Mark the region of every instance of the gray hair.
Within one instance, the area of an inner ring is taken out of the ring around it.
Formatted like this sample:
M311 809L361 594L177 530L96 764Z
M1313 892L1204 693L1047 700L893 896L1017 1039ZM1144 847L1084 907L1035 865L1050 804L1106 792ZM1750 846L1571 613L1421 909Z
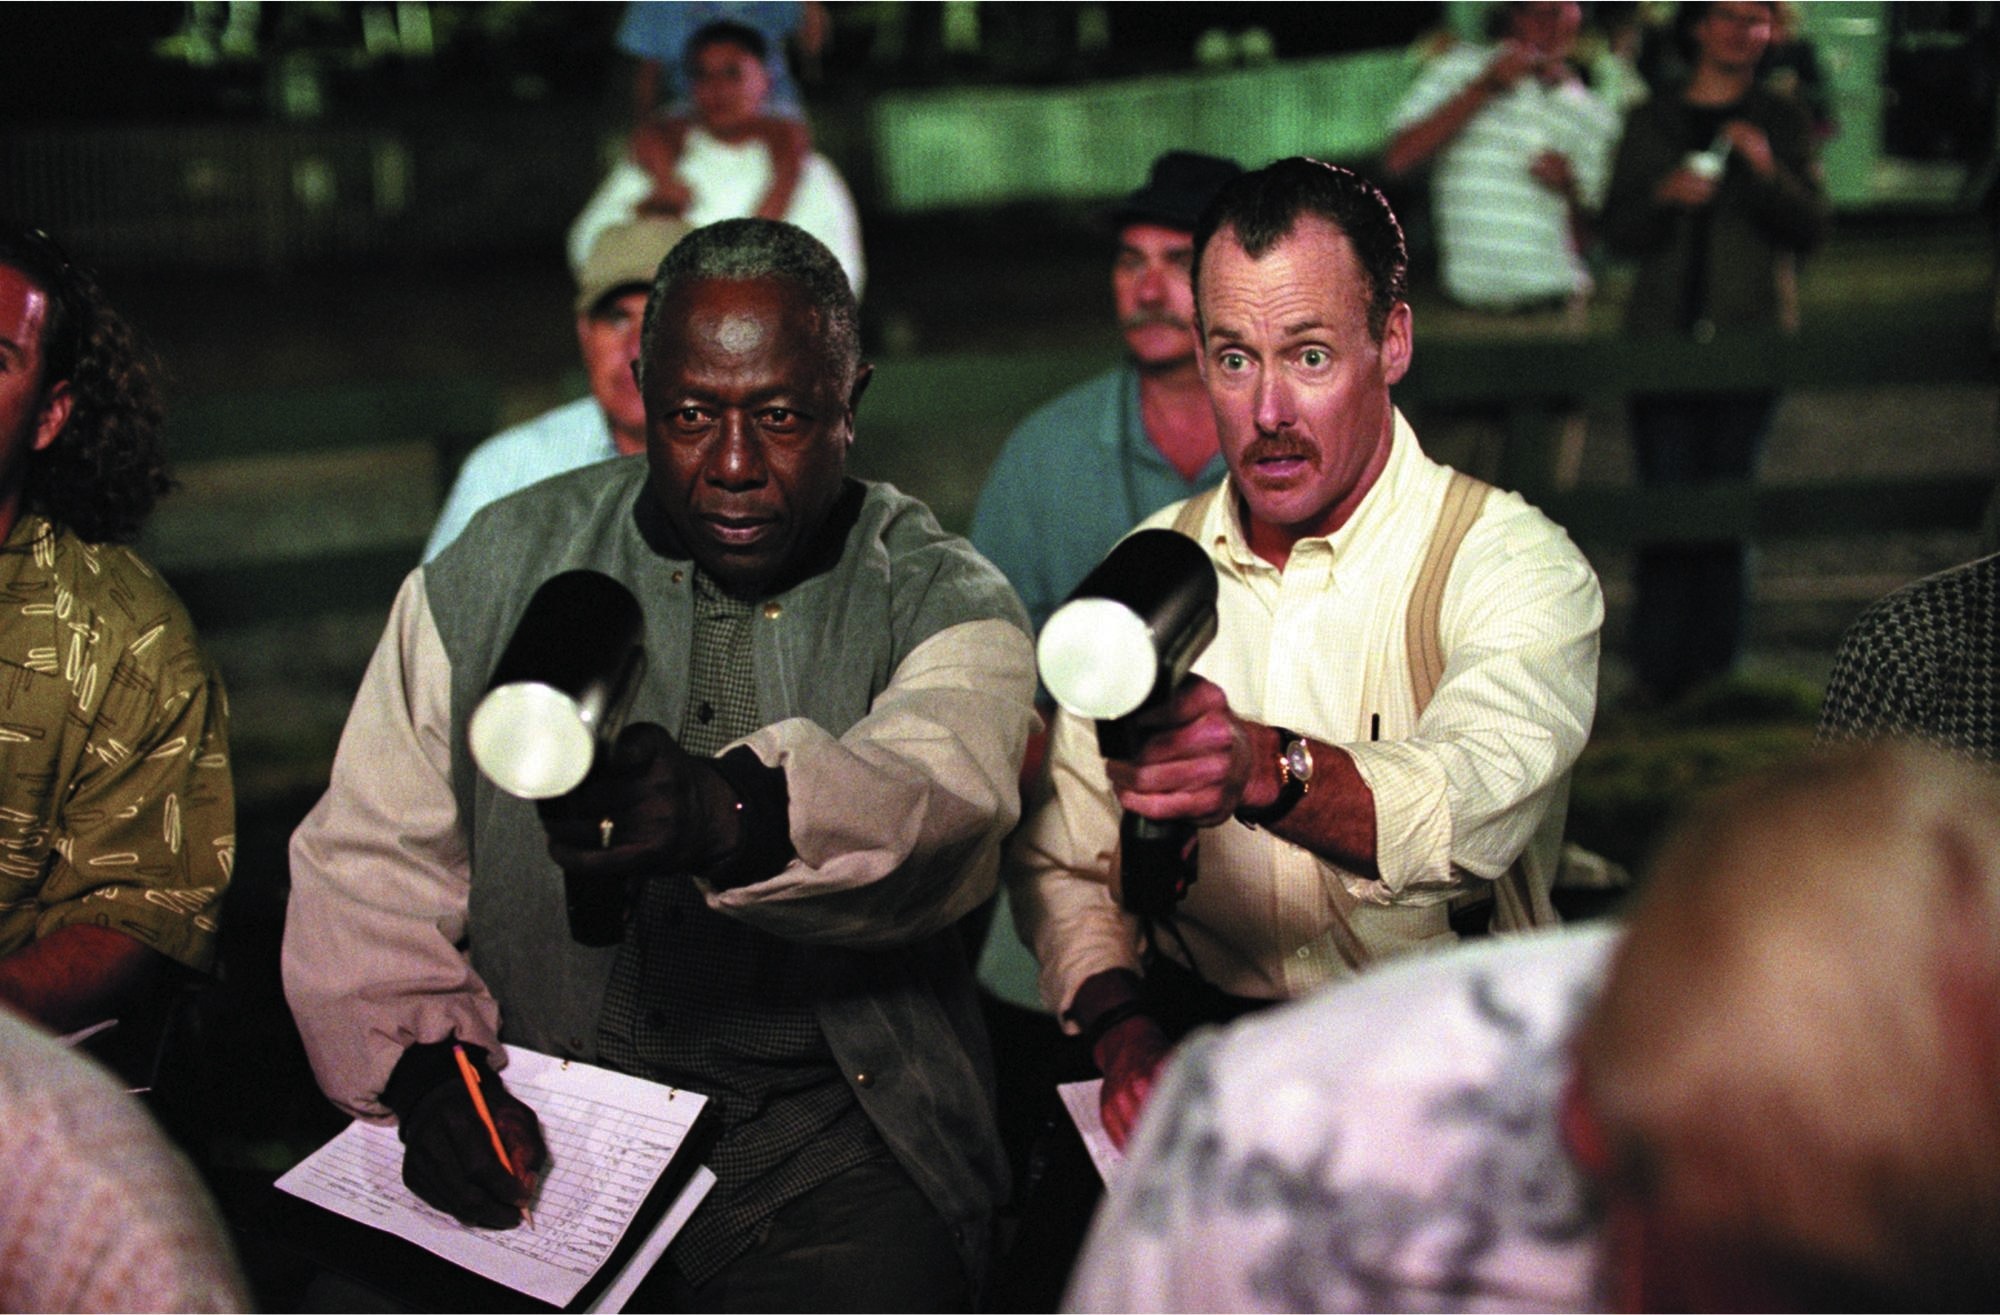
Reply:
M673 246L658 268L646 308L639 361L641 387L654 349L658 308L666 297L681 286L711 279L748 280L770 278L787 280L801 289L819 317L829 364L847 387L859 370L861 354L857 299L844 271L827 247L807 232L788 223L757 218L724 220L695 230Z

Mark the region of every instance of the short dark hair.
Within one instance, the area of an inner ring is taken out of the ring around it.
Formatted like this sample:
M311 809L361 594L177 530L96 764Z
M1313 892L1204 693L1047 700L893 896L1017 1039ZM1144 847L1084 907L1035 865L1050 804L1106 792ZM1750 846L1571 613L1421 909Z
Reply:
M1700 45L1694 33L1716 7L1714 0L1691 0L1676 6L1672 20L1672 31L1676 47L1690 67L1699 60ZM1765 8L1774 28L1779 20L1779 6L1775 0L1751 0Z
M72 405L64 427L49 448L28 455L22 486L23 506L91 542L132 542L160 496L172 488L162 442L162 371L155 356L109 304L94 275L74 262L46 232L0 219L0 262L15 269L47 296L49 307L39 346L42 397L59 384L67 383Z
M769 60L769 45L762 33L745 24L729 20L720 20L703 26L688 39L683 50L683 63L691 72L698 54L709 46L720 43L738 46L762 63Z
M1206 248L1218 232L1228 228L1246 253L1256 260L1289 234L1302 214L1315 216L1331 224L1347 237L1369 284L1367 320L1371 336L1380 343L1392 308L1408 298L1408 255L1403 231L1385 196L1370 181L1351 170L1306 157L1290 157L1227 182L1196 224L1191 275L1196 297L1196 315L1200 318L1200 272Z
M667 296L679 286L709 279L783 279L800 286L820 318L828 363L840 377L843 389L852 384L861 362L858 304L847 275L829 249L812 235L789 223L758 218L723 220L694 230L675 245L659 266L646 308L639 365L642 388L655 343L658 309Z

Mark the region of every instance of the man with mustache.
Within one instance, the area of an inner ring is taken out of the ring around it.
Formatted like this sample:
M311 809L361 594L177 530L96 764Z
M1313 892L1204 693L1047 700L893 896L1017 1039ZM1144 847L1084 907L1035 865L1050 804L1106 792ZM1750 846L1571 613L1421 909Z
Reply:
M1450 942L1449 902L1470 892L1506 893L1509 868L1533 846L1535 921L1550 920L1545 897L1566 803L1566 779L1593 717L1602 601L1595 573L1562 531L1517 496L1485 487L1428 459L1389 396L1413 360L1403 232L1379 191L1351 171L1295 157L1228 183L1195 230L1197 357L1230 473L1221 487L1147 520L1189 534L1208 551L1219 576L1219 634L1169 704L1141 721L1152 733L1128 761L1104 761L1091 722L1060 712L1049 743L1050 792L1012 843L1008 880L1021 932L1038 954L1043 1000L1086 1039L1105 1078L1104 1119L1115 1140L1127 1136L1172 1039L1195 1023L1223 1020L1359 971L1386 956ZM1199 826L1196 881L1172 918L1146 924L1122 910L1114 891L1120 810Z
M978 499L970 539L1015 585L1036 629L1111 546L1146 515L1216 484L1224 473L1215 426L1196 366L1190 269L1195 221L1220 187L1242 171L1233 160L1174 150L1155 159L1147 182L1121 200L1107 217L1116 234L1111 287L1127 360L1117 368L1084 382L1038 409L1016 428L996 459Z
M719 1115L720 1138L706 1161L719 1178L637 1296L644 1309L970 1310L1003 1180L979 1022L954 923L992 893L1001 841L1018 816L1017 775L1032 716L1032 658L1023 615L1002 576L912 499L844 476L866 382L853 289L828 248L792 225L746 218L697 229L669 252L652 285L640 358L647 459L604 462L548 480L492 506L405 584L344 733L328 793L295 835L284 957L286 992L324 1091L355 1115L400 1121L406 1185L435 1206L482 1227L513 1227L545 1154L535 1115L489 1070L481 1085L519 1179L495 1155L455 1066L454 1045L498 1069L503 1040L704 1092ZM595 569L624 583L642 604L645 658L627 728L576 791L540 805L502 793L471 766L466 723L535 589L571 569ZM598 948L568 934L565 886L592 881L626 896L618 942Z

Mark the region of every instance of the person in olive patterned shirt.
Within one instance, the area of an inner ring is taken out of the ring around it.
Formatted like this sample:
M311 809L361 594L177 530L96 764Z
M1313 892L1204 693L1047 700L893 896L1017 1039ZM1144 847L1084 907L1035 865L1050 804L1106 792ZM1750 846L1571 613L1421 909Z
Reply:
M168 484L159 443L161 412L150 361L92 279L41 232L0 224L0 1001L58 1031L141 1010L175 969L206 971L213 962L218 914L234 858L234 799L226 747L226 702L219 677L197 644L187 612L163 581L126 546Z

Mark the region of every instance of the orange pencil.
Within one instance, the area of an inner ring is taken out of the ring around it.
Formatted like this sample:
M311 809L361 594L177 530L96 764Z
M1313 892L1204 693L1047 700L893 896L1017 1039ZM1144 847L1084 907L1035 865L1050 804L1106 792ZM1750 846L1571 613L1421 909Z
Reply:
M508 1174L517 1176L482 1093L480 1077L467 1055L462 1044L455 1043L453 1049L457 1064L476 1112L488 1133L497 1157ZM523 1223L532 1227L532 1213L524 1203L520 1208Z

